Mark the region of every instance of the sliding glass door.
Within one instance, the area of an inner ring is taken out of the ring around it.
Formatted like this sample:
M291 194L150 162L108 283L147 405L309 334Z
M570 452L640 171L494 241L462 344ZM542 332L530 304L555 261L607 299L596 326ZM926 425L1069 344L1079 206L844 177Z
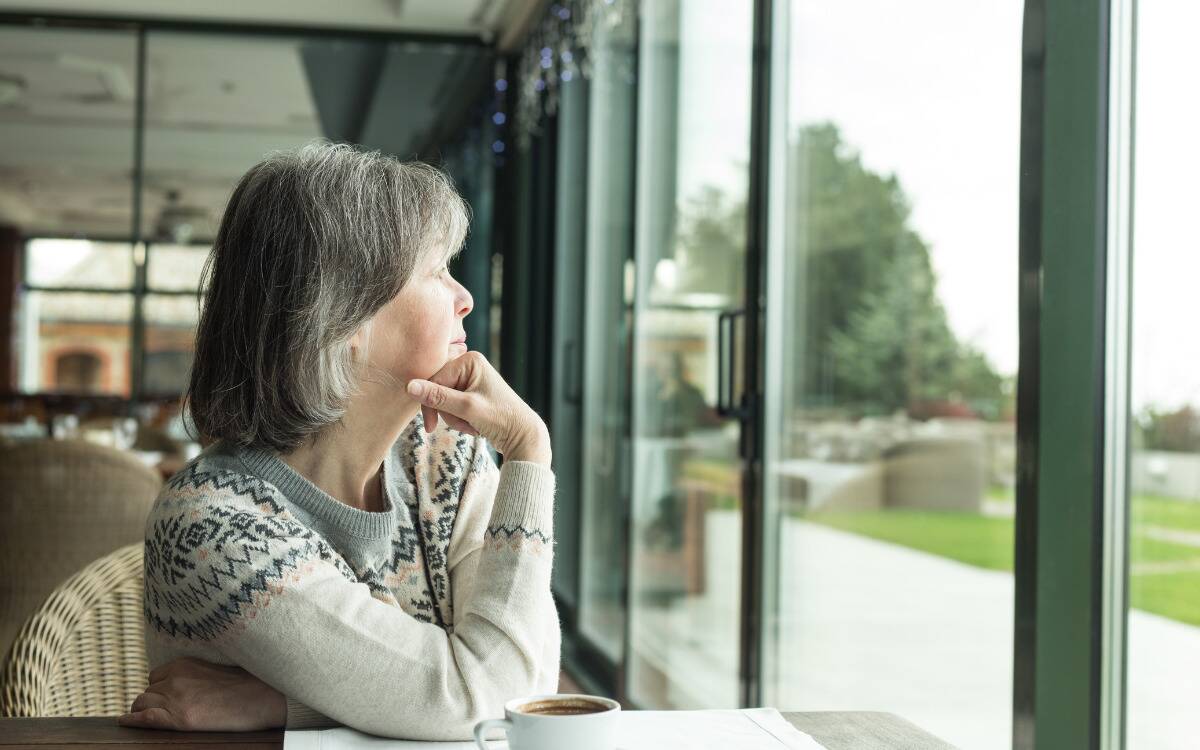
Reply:
M745 299L752 23L752 4L699 0L651 0L641 5L638 83L636 253L634 291L632 493L626 690L630 699L644 708L732 707L739 704L739 633L743 464L739 456L740 421L733 417L741 387L738 364Z
M774 4L770 227L767 275L764 499L767 527L764 695L768 705L836 710L850 706L895 712L962 747L998 749L1011 747L1015 426L1014 387L1017 365L1017 220L1020 95L1021 4L938 0L899 4L882 0L829 3L800 0Z
M1200 9L1192 4L1141 3L1137 22L1136 101L1133 175L1119 175L1125 183L1120 193L1132 218L1132 335L1127 366L1131 363L1130 457L1127 502L1129 525L1127 701L1127 740L1130 750L1173 750L1194 747L1200 734L1196 675L1200 673L1200 368L1200 344L1191 315L1198 309L1191 290L1200 268L1194 233L1195 175L1200 169L1200 145L1194 135L1200 108L1194 98L1181 93L1200 65L1200 52L1189 38L1200 21Z
M583 322L580 475L580 541L578 631L583 650L594 655L587 667L609 679L607 687L615 693L615 670L623 658L625 638L626 525L629 481L629 376L632 320L630 292L626 280L632 267L633 221L632 192L635 164L636 18L632 9L618 9L595 23L591 47L588 118Z

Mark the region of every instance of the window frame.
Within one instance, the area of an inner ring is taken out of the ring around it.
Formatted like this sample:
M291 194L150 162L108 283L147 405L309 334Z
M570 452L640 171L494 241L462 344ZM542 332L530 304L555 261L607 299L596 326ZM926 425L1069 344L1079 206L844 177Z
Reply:
M1123 748L1127 554L1129 313L1129 204L1125 186L1131 166L1133 0L1026 0L1023 36L1019 246L1020 260L1020 368L1018 378L1018 434L1013 746L1020 749L1068 747Z
M180 396L176 393L145 392L144 384L145 332L147 324L144 313L144 303L147 296L198 296L201 289L158 289L149 285L147 271L156 244L168 245L151 241L136 242L126 237L103 236L81 238L49 234L36 234L22 239L19 292L104 294L128 297L133 301L133 314L129 323L131 384L128 400L135 401L144 397L158 398ZM125 287L104 287L81 285L62 285L30 283L29 276L31 243L41 240L80 240L128 245L130 252L130 262L133 266L133 285ZM195 247L197 252L207 252L208 243L190 242L182 244L170 243L170 247ZM29 396L44 395L45 391L40 389L22 393Z

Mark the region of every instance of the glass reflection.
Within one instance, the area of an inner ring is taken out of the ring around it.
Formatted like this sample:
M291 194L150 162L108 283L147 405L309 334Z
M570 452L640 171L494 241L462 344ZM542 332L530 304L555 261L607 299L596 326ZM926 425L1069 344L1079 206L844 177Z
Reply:
M1140 3L1137 12L1136 107L1134 137L1132 347L1131 379L1132 421L1129 514L1129 596L1127 670L1127 736L1130 749L1173 750L1193 747L1200 732L1200 718L1196 711L1195 675L1200 672L1200 373L1195 366L1200 350L1191 316L1198 255L1187 249L1192 234L1193 176L1200 167L1200 147L1192 132L1200 107L1179 88L1200 63L1200 53L1187 37L1200 21L1200 7L1189 4Z
M1017 352L1017 174L1019 131L1021 4L932 1L900 5L874 0L775 3L778 38L772 148L771 241L768 264L766 503L768 512L766 701L813 710L864 706L894 712L962 747L1010 747L1013 593L1014 399Z
M744 306L747 177L752 13L747 3L732 10L725 3L661 0L643 4L639 74L638 199L635 288L634 417L628 688L631 699L647 708L735 707L740 701L738 685L742 469L738 451L738 423L716 415L717 397L739 356L722 322Z
M634 19L631 13L616 16L612 24L598 24L591 52L593 73L590 86L587 206L586 301L584 306L581 477L581 532L579 630L614 666L621 660L625 637L625 528L622 507L627 500L629 434L628 405L631 313L626 292L626 269L631 255L633 217L628 194L634 171Z

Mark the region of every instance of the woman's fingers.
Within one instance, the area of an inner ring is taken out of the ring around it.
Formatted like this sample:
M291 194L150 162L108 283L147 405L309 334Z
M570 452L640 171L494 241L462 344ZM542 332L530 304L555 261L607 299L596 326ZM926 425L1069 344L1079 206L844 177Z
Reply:
M549 464L551 454L548 435L544 422L508 385L482 355L476 352L470 352L450 361L427 379L414 379L407 384L408 394L421 404L426 430L431 432L436 426L438 419L445 419L448 425L465 432L484 435L506 458Z
M479 434L477 430L468 422L451 414L445 413L440 415L450 427L462 433L474 436Z
M126 714L118 717L118 725L141 728L178 730L182 728L174 715L164 707L155 707Z
M152 708L164 707L167 703L167 699L161 694L150 692L142 692L133 702L130 708L130 712L136 712Z
M446 415L452 415L470 422L475 415L475 404L473 395L425 380L415 379L409 382L407 390L410 395L424 406ZM436 426L436 418L430 421Z
M480 433L468 422L448 412L443 413L433 408L421 405L424 430L427 434L432 432L436 429L439 418L444 419L448 426L460 432L474 436Z
M436 409L422 405L421 409L423 420L424 430L427 434L433 432L436 428L438 421L438 413Z
M197 731L245 731L282 726L286 719L286 698L273 688L239 667L232 665L222 665L185 657L156 669L152 674L157 680L150 685L134 700L129 712L118 718L118 723L125 726L162 729Z

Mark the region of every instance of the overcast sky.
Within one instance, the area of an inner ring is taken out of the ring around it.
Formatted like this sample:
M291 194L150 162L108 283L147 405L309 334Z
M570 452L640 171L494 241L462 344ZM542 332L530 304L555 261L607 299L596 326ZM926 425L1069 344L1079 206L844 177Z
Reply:
M1015 374L1018 359L1017 268L1022 3L1018 0L855 0L851 2L796 0L791 3L787 108L790 128L831 120L872 171L895 174L913 206L912 224L931 247L940 295L956 334L984 351L1001 373ZM1193 336L1189 310L1180 304L1200 280L1200 250L1190 225L1200 209L1194 175L1200 170L1198 98L1184 95L1200 70L1200 54L1188 36L1200 27L1200 4L1144 0L1140 5L1135 236L1134 407L1200 402L1200 336ZM733 165L745 162L748 102L736 96L737 87L748 85L749 13L717 12L717 0L688 1L684 5L680 107L687 125L681 128L680 191L685 194L704 182L735 184L739 178Z

